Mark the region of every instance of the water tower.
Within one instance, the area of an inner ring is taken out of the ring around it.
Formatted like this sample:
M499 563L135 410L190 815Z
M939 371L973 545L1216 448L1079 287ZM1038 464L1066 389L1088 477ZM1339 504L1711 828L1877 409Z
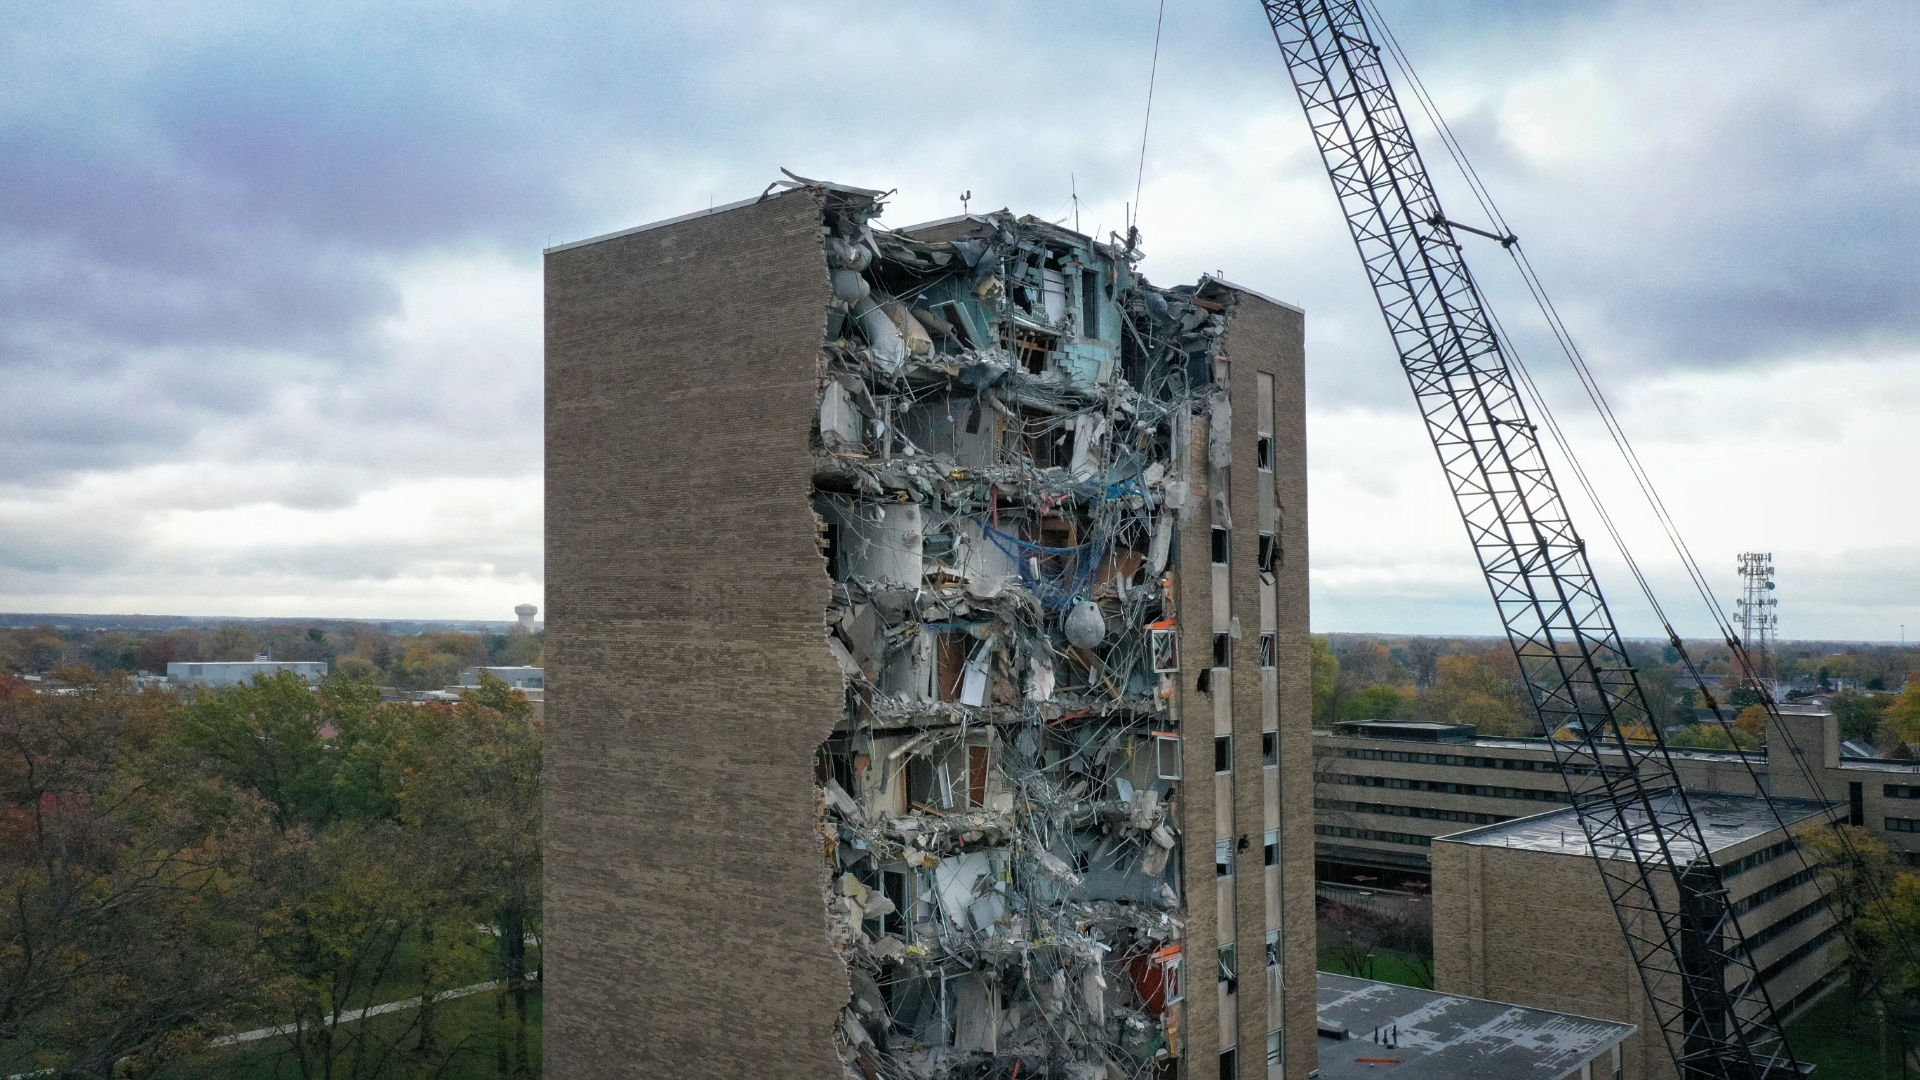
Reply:
M514 611L521 627L529 632L535 631L535 619L538 609L535 605L523 603L515 607Z

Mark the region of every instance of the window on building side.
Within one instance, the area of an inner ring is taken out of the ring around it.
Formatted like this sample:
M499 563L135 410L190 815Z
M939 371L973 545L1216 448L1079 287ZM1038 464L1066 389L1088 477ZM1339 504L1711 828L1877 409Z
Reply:
M1156 773L1158 779L1177 780L1182 778L1181 761L1181 739L1177 733L1163 732L1153 732Z

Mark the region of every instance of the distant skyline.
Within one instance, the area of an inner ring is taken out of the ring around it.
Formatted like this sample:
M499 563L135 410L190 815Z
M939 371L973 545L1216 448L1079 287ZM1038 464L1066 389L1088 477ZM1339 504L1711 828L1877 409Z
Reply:
M0 610L505 621L516 602L543 604L542 587L540 248L758 194L780 170L899 190L883 221L896 225L1002 206L1051 218L1109 232L1133 200L1156 3L575 4L559 8L350 3L321 8L192 1L162 8L83 2L0 15L0 59L11 75L0 128ZM1380 3L1545 276L1726 605L1737 594L1736 553L1773 551L1786 639L1889 641L1920 633L1920 511L1909 492L1920 448L1920 336L1915 178L1920 156L1920 14L1896 3ZM1171 284L1213 271L1307 310L1313 619L1316 631L1490 634L1498 629L1257 3L1169 4L1139 206L1149 278ZM1468 253L1688 636L1709 631L1552 358L1497 246ZM1587 509L1574 504L1626 633L1655 630ZM1429 137L1424 147L1454 217L1477 216Z

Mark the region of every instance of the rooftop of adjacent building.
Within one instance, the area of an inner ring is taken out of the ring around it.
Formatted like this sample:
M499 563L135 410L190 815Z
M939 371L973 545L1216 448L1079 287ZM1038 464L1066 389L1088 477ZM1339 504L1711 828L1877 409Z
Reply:
M1685 796L1710 852L1717 853L1780 829L1782 822L1788 826L1839 809L1841 804L1789 798L1774 798L1772 802L1779 812L1779 821L1763 799L1758 796L1694 791ZM1436 843L1444 842L1527 850L1536 852L1590 856L1592 852L1575 810L1571 807L1436 838ZM1655 797L1655 812L1664 817L1670 811L1677 811L1677 793L1669 792ZM1676 849L1675 856L1688 860L1697 857L1697 852Z
M1319 1076L1324 1080L1349 1080L1377 1076L1383 1067L1403 1079L1560 1080L1624 1040L1637 1029L1633 1025L1321 972L1317 974L1319 1025Z
M1329 737L1435 744L1455 752L1468 748L1549 753L1555 749L1554 741L1541 737L1489 736L1478 734L1471 725L1421 721L1373 720L1336 722ZM1730 749L1670 747L1667 752L1674 757L1695 760L1739 761L1744 752ZM1601 753L1619 752L1602 746Z

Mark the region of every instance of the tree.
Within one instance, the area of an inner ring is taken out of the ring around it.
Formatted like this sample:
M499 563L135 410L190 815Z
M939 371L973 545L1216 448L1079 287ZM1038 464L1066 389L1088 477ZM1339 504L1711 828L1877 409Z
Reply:
M1752 739L1755 745L1764 743L1767 729L1768 715L1764 706L1759 704L1750 704L1743 708L1735 718L1734 727L1742 735Z
M1837 824L1825 829L1809 829L1799 836L1807 857L1820 868L1826 883L1829 902L1839 923L1852 929L1846 963L1855 1015L1877 990L1885 976L1893 926L1864 918L1877 907L1877 897L1892 888L1896 874L1895 858L1887 845L1862 828Z
M528 938L540 927L542 853L540 823L541 731L526 695L485 674L450 716L455 734L435 741L403 799L402 819L432 839L432 848L452 857L446 870L454 892L484 914L496 933L495 974L502 987L496 999L497 1017L505 1024L508 1005L512 1003L511 1048L505 1038L497 1045L496 1064L501 1076L529 1077L535 1070L527 1042L530 1026Z
M382 749L377 686L338 677L327 680L317 693L300 677L285 671L258 677L251 683L196 696L180 723L179 737L185 747L204 756L207 769L260 797L271 809L276 824L284 833L300 827L316 833L348 816L362 821L393 816L392 793L381 790Z
M1396 715L1411 696L1393 686L1381 685L1370 685L1342 695L1336 719L1346 721L1389 719Z
M1882 719L1895 730L1903 741L1911 743L1920 743L1920 679L1909 674L1905 689L1886 702Z
M1417 711L1426 718L1441 722L1469 724L1482 734L1505 736L1525 735L1533 731L1532 706L1511 650L1501 645L1439 658L1435 688L1422 696Z
M1831 707L1836 716L1842 738L1871 742L1875 741L1883 715L1890 703L1887 697L1845 690L1834 696Z
M1702 723L1686 726L1666 739L1669 746L1681 748L1735 749L1734 741L1728 735L1725 729L1716 723Z
M265 973L254 958L245 915L255 902L247 882L269 835L260 807L231 788L178 767L166 754L165 734L171 706L162 696L134 694L122 683L76 677L71 694L36 695L17 680L0 680L0 1076L43 1068L62 1076L141 1075L162 1062L194 1051L236 1015L265 984Z
M1310 685L1313 727L1324 729L1329 728L1334 720L1340 691L1340 662L1324 637L1314 636L1310 640Z

